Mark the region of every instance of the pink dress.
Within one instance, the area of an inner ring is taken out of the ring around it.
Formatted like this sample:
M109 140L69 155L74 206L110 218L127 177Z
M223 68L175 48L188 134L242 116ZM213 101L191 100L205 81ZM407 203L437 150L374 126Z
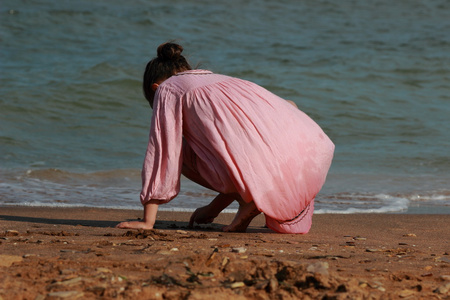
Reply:
M334 145L318 125L304 113L286 101L252 82L217 74L204 70L191 70L172 76L161 84L156 90L149 142L142 172L143 185L140 199L143 204L152 199L158 200L162 203L170 201L179 193L181 172L183 162L194 166L195 170L218 192L227 193L238 192L245 202L254 201L258 209L264 213L268 227L278 232L287 233L307 233L311 226L315 197L324 183L333 157Z

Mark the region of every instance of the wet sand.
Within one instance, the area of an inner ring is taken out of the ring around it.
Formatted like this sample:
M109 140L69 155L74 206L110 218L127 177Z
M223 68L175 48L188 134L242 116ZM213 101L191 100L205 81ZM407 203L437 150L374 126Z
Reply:
M141 217L140 211L75 208L0 207L0 299L246 299L449 299L450 281L450 215L353 214L349 215L315 215L310 233L303 235L277 234L264 227L264 220L261 215L252 222L247 233L222 233L219 228L231 221L233 214L222 214L210 225L187 229L190 213L159 212L155 231L132 231L113 228L119 221Z

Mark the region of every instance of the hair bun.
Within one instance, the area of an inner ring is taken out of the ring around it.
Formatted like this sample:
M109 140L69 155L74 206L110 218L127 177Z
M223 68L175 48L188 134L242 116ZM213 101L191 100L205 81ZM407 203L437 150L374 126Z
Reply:
M173 43L164 43L157 48L157 55L159 59L164 60L178 60L181 56L182 50L183 52L183 47L177 44Z

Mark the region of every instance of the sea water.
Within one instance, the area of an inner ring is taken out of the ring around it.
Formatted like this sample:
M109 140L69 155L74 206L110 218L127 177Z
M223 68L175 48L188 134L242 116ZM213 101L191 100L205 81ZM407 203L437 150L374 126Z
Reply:
M49 1L1 0L0 10L0 205L57 206L81 206L140 209L140 172L146 147L152 112L142 94L141 80L145 64L156 55L156 46L172 39L183 45L191 64L220 73L253 81L286 99L292 100L318 123L336 144L335 156L326 184L316 199L316 213L403 212L426 213L450 213L450 4L447 0L409 1L338 1L250 0L208 1L204 0L146 1ZM191 210L208 203L214 197L214 193L182 178L182 187L178 197L160 208L175 210Z

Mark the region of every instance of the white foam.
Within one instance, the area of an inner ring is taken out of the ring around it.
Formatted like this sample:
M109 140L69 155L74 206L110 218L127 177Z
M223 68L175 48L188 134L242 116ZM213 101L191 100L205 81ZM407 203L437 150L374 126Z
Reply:
M369 196L365 195L361 196L351 195L356 198L353 202L351 198L346 200L346 206L336 206L335 204L333 208L320 208L315 210L315 214L323 214L327 213L340 214L367 213L380 213L403 212L407 210L410 202L407 198L401 197L395 197L390 195L382 194L378 194L374 195ZM359 201L362 197L366 201Z

